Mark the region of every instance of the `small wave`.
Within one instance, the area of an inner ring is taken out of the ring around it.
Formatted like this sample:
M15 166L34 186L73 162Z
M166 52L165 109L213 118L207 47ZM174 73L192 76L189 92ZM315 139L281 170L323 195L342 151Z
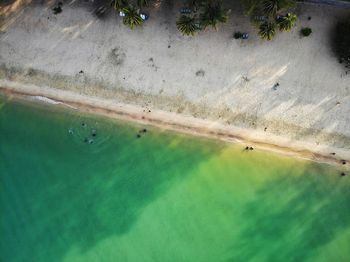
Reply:
M63 103L58 101L42 96L33 96L31 97L35 100L38 100L46 103L53 104L61 104Z
M60 104L73 109L77 109L77 108L68 104L48 98L49 97L39 96L32 96L32 99L40 101L46 103L56 105Z

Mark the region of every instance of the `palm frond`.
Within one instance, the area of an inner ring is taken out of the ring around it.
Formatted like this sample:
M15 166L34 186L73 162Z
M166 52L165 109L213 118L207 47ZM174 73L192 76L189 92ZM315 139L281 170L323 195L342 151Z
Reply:
M200 14L200 18L201 24L205 29L209 26L213 27L213 28L217 29L217 25L220 23L224 23L228 21L227 11L223 8L222 3L221 1L209 1L204 5L203 10L204 11Z
M259 28L259 35L261 38L270 41L268 40L272 40L276 33L276 23L272 22L265 22L261 24Z
M280 12L284 11L288 9L294 8L296 5L296 0L278 0L278 11Z
M185 2L187 6L189 6L191 8L196 8L194 9L198 8L203 5L203 4L205 0L186 0Z
M262 8L263 13L267 15L271 15L274 16L277 12L279 8L278 9L278 4L279 0L264 0L261 2Z
M113 0L113 3L112 1L114 9L118 11L122 11L122 9L127 7L129 4L127 0Z
M150 0L137 0L137 4L139 8L141 8L149 6L150 2Z
M259 0L241 0L245 10L244 13L244 14L248 16L252 16L252 15L257 13L257 8L259 4Z
M291 13L287 13L287 15L280 17L277 19L277 23L280 31L290 31L293 27L295 24L297 20L297 16L296 15Z
M196 33L197 29L196 22L195 18L184 15L181 15L177 21L176 20L176 25L179 31L184 35L192 35L192 36Z
M122 10L125 14L125 15L123 18L123 24L129 26L132 30L135 26L139 26L142 25L143 20L142 20L137 9L133 7L127 7Z

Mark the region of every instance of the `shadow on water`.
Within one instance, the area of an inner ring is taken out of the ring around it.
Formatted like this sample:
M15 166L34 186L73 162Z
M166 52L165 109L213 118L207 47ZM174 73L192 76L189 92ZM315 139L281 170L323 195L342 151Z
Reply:
M127 233L134 225L142 213L144 208L162 195L179 181L191 174L191 170L210 157L213 149L206 148L200 143L192 143L188 137L179 138L174 145L174 136L167 134L153 134L149 133L138 140L135 136L134 129L115 124L110 146L97 154L71 148L57 138L56 132L60 133L57 115L51 112L45 117L25 112L17 106L16 111L2 110L0 114L0 123L2 127L0 155L4 163L0 164L0 174L1 190L0 195L1 217L0 261L60 261L70 248L78 247L82 253L93 247L100 241L106 238ZM69 124L64 127L65 133ZM214 149L220 150L219 146Z
M297 176L292 174L277 178L267 183L257 192L254 200L248 203L242 217L248 222L244 225L250 225L243 228L239 236L240 241L232 246L236 255L229 261L305 261L337 237L338 233L350 227L350 195L348 179L336 177L332 174L326 174L319 165L313 164L306 168L304 174ZM338 257L340 262L345 258Z

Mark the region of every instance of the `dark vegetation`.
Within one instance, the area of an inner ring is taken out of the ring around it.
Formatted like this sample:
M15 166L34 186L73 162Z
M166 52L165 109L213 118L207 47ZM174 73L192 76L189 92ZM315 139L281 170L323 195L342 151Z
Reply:
M248 16L252 24L257 29L259 37L266 40L272 40L278 32L291 31L296 23L297 17L294 11L297 4L297 0L241 0L241 2L245 15ZM176 28L184 35L193 36L199 31L211 29L217 30L220 25L226 23L229 17L230 10L226 8L222 0L183 0L183 6L179 11L179 15L176 21ZM146 19L143 12L152 8L157 4L157 0L99 0L95 2L99 5L95 10L96 15L101 18L110 10L109 6L116 10L122 18L124 24L132 29L142 25ZM350 65L350 24L350 19L339 22L333 32L332 41L334 50L340 62L345 64L349 69ZM233 35L233 39L247 39L250 34L237 31ZM307 27L300 29L300 34L304 37L312 35L312 28ZM62 12L62 2L58 2L52 9L55 15ZM12 0L0 0L4 3ZM101 2L105 3L101 6ZM310 16L307 20L311 20Z
M56 6L52 9L54 14L56 15L62 12L62 7L63 3L62 2L58 2L57 6Z
M197 31L204 30L210 28L217 29L219 24L227 21L228 17L227 15L228 11L224 9L221 0L191 0L185 2L185 7L180 10L181 14L176 23L177 28L182 34L187 35L194 35Z
M333 49L336 55L339 60L339 62L344 64L346 68L350 68L350 17L348 18L338 22L335 26L332 37L332 43Z
M246 14L250 17L251 21L259 30L259 35L262 39L269 40L273 39L277 31L290 31L294 26L296 22L297 17L292 11L296 5L296 0L247 0L243 2L245 3Z
M197 26L196 19L195 17L185 16L187 15L181 15L177 21L176 20L176 25L179 31L185 35L191 35L193 36L199 28L199 26Z
M271 40L278 31L290 31L296 23L297 18L295 14L291 12L296 4L296 0L242 0L245 10L246 15L249 16L252 22L259 31L259 34L262 39ZM194 36L199 31L211 28L217 30L219 25L227 22L228 18L229 10L224 7L222 0L185 0L176 23L178 30L184 35ZM112 5L116 11L121 12L124 24L132 28L142 25L144 19L141 18L141 10L152 5L155 0L113 0Z
M312 33L312 29L308 27L304 28L302 28L300 32L302 36L306 37L310 35Z
M296 0L248 0L243 2L247 14L250 18L252 22L259 30L259 34L262 39L271 40L275 35L277 30L282 31L290 31L295 24L297 19L296 15L289 11L296 5ZM191 0L186 3L190 10L195 10L193 14L184 14L178 19L177 26L180 31L185 35L193 35L197 30L201 30L210 27L217 29L218 25L227 21L229 10L224 9L221 0ZM236 33L235 38L240 38ZM186 16L189 19L185 19Z
M112 0L112 5L116 11L120 12L123 16L123 24L133 29L134 27L141 26L143 22L143 20L141 16L140 9L148 6L150 1L148 0L138 0L134 1L120 0Z

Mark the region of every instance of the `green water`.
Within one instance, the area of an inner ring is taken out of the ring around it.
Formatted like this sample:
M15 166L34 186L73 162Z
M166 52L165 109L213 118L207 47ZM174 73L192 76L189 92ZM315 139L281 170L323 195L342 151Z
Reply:
M325 261L350 261L350 175L341 178L335 168L258 151L244 152L241 145L233 145L176 134L152 128L104 119L37 105L31 106L2 98L0 110L0 261L143 261ZM148 131L137 138L138 131L146 127ZM95 140L92 144L84 142L85 138Z

